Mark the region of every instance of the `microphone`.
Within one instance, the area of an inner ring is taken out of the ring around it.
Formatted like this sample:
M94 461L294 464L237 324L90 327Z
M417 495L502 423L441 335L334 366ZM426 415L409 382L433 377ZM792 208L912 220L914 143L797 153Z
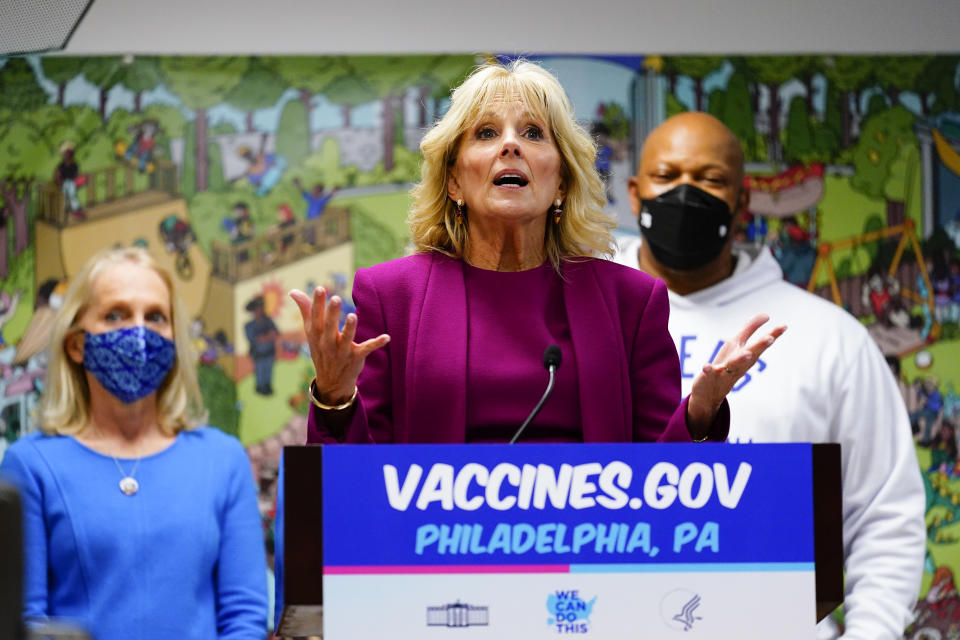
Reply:
M559 346L555 344L551 344L546 348L543 358L543 363L549 374L549 380L545 391L540 400L509 442L509 444L514 444L526 428L533 420L539 412L551 394L553 390L555 382L555 373L561 364L562 356L561 350Z

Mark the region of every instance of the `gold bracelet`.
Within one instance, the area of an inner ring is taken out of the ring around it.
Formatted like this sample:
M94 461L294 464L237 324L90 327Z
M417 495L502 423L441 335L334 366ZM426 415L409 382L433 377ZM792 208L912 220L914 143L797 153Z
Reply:
M311 381L308 390L312 403L319 409L327 411L341 411L350 408L355 402L358 395L358 387L355 385L354 391L350 399L343 403L338 405L328 405L323 403L318 400L316 392L316 378L314 377Z

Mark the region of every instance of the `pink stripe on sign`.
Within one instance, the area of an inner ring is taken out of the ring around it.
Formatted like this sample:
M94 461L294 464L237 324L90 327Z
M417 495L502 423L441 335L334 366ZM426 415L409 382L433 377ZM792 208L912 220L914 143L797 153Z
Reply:
M326 566L322 569L324 574L333 575L374 575L397 574L491 574L570 573L570 565L412 565L410 566Z

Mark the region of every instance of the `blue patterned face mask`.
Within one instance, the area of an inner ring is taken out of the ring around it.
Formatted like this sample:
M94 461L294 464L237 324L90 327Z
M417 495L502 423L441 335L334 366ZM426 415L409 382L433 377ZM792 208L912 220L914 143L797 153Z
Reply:
M85 333L83 361L84 367L111 393L126 404L152 394L162 383L172 368L175 358L175 347L172 341L145 327L137 326L97 334Z

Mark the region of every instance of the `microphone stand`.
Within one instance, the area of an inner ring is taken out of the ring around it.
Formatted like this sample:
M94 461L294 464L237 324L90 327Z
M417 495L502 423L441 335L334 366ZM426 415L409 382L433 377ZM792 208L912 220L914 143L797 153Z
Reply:
M539 412L546 401L552 392L555 381L555 373L558 365L552 364L548 367L549 376L549 380L545 391L540 400L509 442L509 444L514 444L526 428L533 420Z

